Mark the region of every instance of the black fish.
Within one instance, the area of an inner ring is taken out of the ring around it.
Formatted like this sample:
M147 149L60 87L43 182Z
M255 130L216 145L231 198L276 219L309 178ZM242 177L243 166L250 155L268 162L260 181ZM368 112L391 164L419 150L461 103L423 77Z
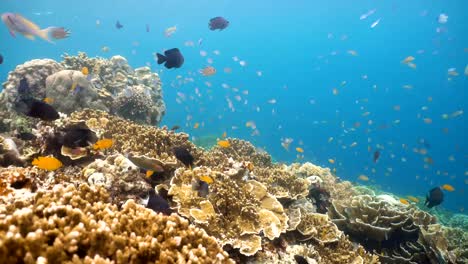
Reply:
M36 139L36 136L34 134L27 132L22 132L15 134L15 138L16 137L20 139L27 141Z
M30 89L28 82L24 77L22 80L21 78L19 85L17 89L19 94L21 98L24 98L25 95L27 95Z
M84 124L74 124L69 126L65 128L65 134L63 138L63 146L70 148L86 147L91 145L97 142L98 138L96 134L92 131Z
M378 150L374 152L373 159L373 160L375 164L378 160L380 156L380 151Z
M217 17L210 19L209 25L209 29L212 30L212 31L217 29L222 30L228 27L229 25L229 21L222 17Z
M120 29L124 27L118 20L115 25L117 29Z
M59 115L57 111L50 105L42 101L36 99L30 98L25 99L20 99L20 101L15 104L15 108L20 112L30 117L39 118L45 121L52 121L58 119Z
M179 127L181 126L175 125L169 130L174 131L175 131L181 128Z
M189 167L193 167L194 158L186 148L182 147L175 147L173 150L173 152L177 159L182 162L185 166Z
M184 58L178 48L172 48L174 49L167 50L163 53L166 55L163 55L159 53L157 53L157 64L161 64L165 62L164 66L169 69L174 68L179 68L183 65L184 61Z
M164 214L165 215L169 215L173 212L172 211L168 203L163 197L156 193L154 189L152 188L149 193L149 199L146 207L158 213L160 212Z
M192 182L192 189L195 191L197 191L199 197L201 197L205 198L208 196L209 192L209 184L204 181L198 179L198 180Z
M429 191L426 197L425 205L429 208L439 205L443 202L444 196L444 194L441 188L439 187L435 187Z
M309 264L307 260L302 256L298 255L294 255L294 259L296 260L297 264Z
M4 59L2 55L0 53L0 64L2 64Z

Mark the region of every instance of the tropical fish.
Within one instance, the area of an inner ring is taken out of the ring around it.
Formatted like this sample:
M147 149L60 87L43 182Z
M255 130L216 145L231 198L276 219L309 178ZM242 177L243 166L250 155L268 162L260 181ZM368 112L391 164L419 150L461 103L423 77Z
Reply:
M227 28L229 25L229 20L228 22L225 18L221 17L218 16L211 19L210 20L208 26L209 24L209 29L213 31L219 29L220 31Z
M156 193L156 191L152 188L149 192L149 198L147 204L147 208L151 209L157 213L161 213L165 215L170 215L172 212L168 202L160 195Z
M366 175L360 174L362 175L359 175L358 179L362 181L368 181L369 179Z
M450 192L452 192L456 189L452 186L453 185L445 184L441 186L442 189Z
M63 137L63 146L70 148L87 147L94 144L98 139L95 133L88 128L84 123L80 123L74 124L68 126L64 129L65 133Z
M402 204L409 205L410 204L409 201L403 198L400 198L399 200Z
M438 17L437 19L438 23L443 24L447 23L448 19L448 15L447 15L443 13L441 13Z
M407 64L415 60L415 57L411 56L406 57L403 61L402 59L402 63Z
M202 180L197 180L192 182L192 189L195 191L197 191L199 197L201 197L205 198L208 196L209 192L209 184L206 182Z
M431 189L427 195L426 198L425 205L429 208L431 208L438 205L442 203L444 198L444 195L441 188L440 187L436 187L432 189Z
M464 72L465 76L468 76L468 65L466 65ZM1 65L1 61L4 59L1 58L1 54L0 57L0 63Z
M227 140L219 140L217 143L217 145L223 148L229 148L231 145L229 141Z
M113 140L111 139L100 139L102 140L98 140L93 146L93 149L96 150L102 150L110 148L113 146Z
M103 46L101 49L102 52L107 52L111 49L107 46Z
M30 117L39 118L45 121L52 121L57 119L60 117L57 111L50 105L42 101L36 99L30 98L25 98L27 99L22 99L18 102L15 105L16 110Z
M332 164L336 163L335 162L335 160L333 159L328 159L328 162Z
M160 164L155 160L148 158L144 156L135 156L131 154L130 153L127 157L134 165L142 169L144 169L147 173L147 177L151 176L153 172L155 172L159 173L164 172L164 169L161 164Z
M174 27L167 27L169 28L165 29L164 34L166 37L171 37L177 30L177 26L172 26Z
M203 76L211 76L215 74L216 74L216 70L215 68L211 66L208 66L204 68L199 71Z
M374 22L372 23L370 27L373 28L377 26L380 22L381 18L378 19Z
M172 48L174 49L166 50L163 55L157 52L157 63L160 64L165 63L164 66L169 69L174 68L179 68L183 65L184 61L184 58L178 48Z
M227 136L227 132L223 132L222 137L222 138L226 138Z
M54 157L37 157L39 158L35 158L32 162L32 165L36 166L41 169L45 170L52 171L56 170L63 166L62 162Z
M175 131L181 128L179 127L181 126L175 125L173 127L172 126L170 130L172 131Z
M54 101L54 99L49 97L47 97L43 99L43 103L44 102L48 104L52 104Z
M353 50L348 50L347 53L353 56L357 56L358 55L357 51Z
M196 122L193 127L194 129L198 129L199 128L199 124L200 123Z
M367 18L376 12L376 9L373 9L369 10L369 11L365 13L360 16L360 20L363 20Z
M150 32L150 28L149 24L146 24L145 29L146 27L146 32L149 33Z
M115 26L117 29L120 29L124 27L117 19Z
M300 153L303 153L305 151L300 147L296 147L296 151Z
M413 196L409 195L407 196L406 196L409 200L415 203L419 203L419 199Z
M194 162L194 158L190 153L185 147L175 147L174 149L173 147L173 152L176 158L184 164L185 166L189 167L193 167Z
M207 175L203 175L199 177L200 180L205 182L209 184L213 183L214 182L213 178Z
M8 28L11 35L15 38L15 31L21 34L30 40L34 40L36 36L41 38L48 42L53 43L49 38L50 33L55 27L48 28L44 29L40 29L37 25L18 14L8 13L4 13L1 17L2 21L5 23Z
M36 136L34 134L27 132L19 132L21 133L16 133L15 136L16 137L23 140L27 141L36 139Z
M380 157L380 151L378 150L376 150L373 155L373 160L375 164L379 159Z
M3 63L4 59L2 55L0 53L0 65ZM467 68L468 70L468 65Z
M87 67L83 67L81 70L82 74L86 76L89 74L89 71Z

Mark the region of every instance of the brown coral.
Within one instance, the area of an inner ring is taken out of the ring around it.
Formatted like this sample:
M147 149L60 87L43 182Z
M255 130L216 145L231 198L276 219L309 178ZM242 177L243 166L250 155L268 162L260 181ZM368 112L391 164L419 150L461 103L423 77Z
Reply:
M186 262L201 263L232 263L227 254L223 251L212 237L207 236L204 231L189 225L188 221L175 215L163 216L136 204L131 199L125 203L120 211L113 205L107 203L108 195L103 187L91 188L84 183L77 189L72 185L65 187L59 185L55 186L52 192L38 192L32 204L14 208L2 205L0 207L0 259L7 263L25 262L29 263L36 262L61 263L66 261L81 262L89 262L93 259L102 263L145 263L149 262L172 263Z

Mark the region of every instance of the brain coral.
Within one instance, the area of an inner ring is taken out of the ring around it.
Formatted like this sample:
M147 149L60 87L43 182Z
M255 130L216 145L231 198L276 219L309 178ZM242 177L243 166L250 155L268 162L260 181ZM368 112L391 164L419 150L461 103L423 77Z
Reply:
M116 206L107 203L108 195L103 187L90 187L83 183L78 189L71 185L65 187L57 184L52 191L38 191L31 203L24 203L13 206L0 204L0 259L5 263L47 263L80 262L91 263L96 260L102 263L146 263L150 262L167 263L233 263L213 238L208 236L203 230L191 226L188 221L175 215L165 216L156 213L137 204L132 200L128 200L119 211Z

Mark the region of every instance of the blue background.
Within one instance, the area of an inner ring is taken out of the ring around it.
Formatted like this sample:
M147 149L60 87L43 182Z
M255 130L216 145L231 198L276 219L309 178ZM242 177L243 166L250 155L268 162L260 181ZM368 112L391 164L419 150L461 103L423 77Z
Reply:
M339 177L355 182L360 174L366 174L371 181L359 183L373 185L400 195L424 196L431 187L450 183L456 190L447 194L444 207L458 212L468 208L465 190L468 182L466 128L466 114L445 120L440 115L466 109L468 78L462 73L468 62L468 20L466 13L468 1L335 1L262 1L203 1L135 1L108 0L90 1L12 1L0 0L0 12L20 13L43 28L50 26L64 26L72 31L72 36L53 45L41 40L31 41L19 36L11 38L5 25L0 26L0 52L6 61L0 67L0 80L4 81L16 65L35 58L50 58L58 60L65 51L71 55L83 50L90 56L109 57L122 54L134 68L149 64L162 78L167 111L162 123L170 126L178 124L196 140L206 136L220 137L225 130L229 136L246 139L271 153L275 160L285 162L298 160L295 148L301 146L304 150L302 161L311 161L316 164L335 168ZM185 63L181 69L167 70L154 62L153 53L178 46L185 57ZM230 27L221 32L208 30L208 20L216 16L223 16L230 21ZM210 77L202 77L197 71L208 65L206 58L213 58L217 74ZM420 138L431 144L426 156L416 153L412 149L421 147ZM410 54L416 58L417 70L400 63ZM178 29L171 38L164 37L163 30L176 24ZM281 137L295 139L287 152L281 145ZM260 134L251 137L252 129L245 126L246 121L254 121ZM381 159L373 164L372 154L381 145ZM449 16L447 24L438 24L437 18L441 12ZM359 16L375 7L376 13L362 21ZM177 93L182 93L188 98L180 104L176 102ZM460 76L448 76L448 68L456 68ZM233 60L235 55L248 64L244 68ZM435 162L425 167L424 158L430 156ZM226 97L234 103L235 111L228 109ZM117 19L125 26L120 31L114 27ZM194 41L195 47L184 46L185 41ZM369 26L380 17L380 22L374 29ZM101 51L103 45L111 48L107 54ZM359 56L350 56L348 50L355 50ZM426 124L422 118L432 118L432 124ZM232 68L231 75L222 70L227 67ZM205 57L199 56L202 49L209 54ZM414 89L403 89L402 85L412 85ZM395 105L401 105L401 111L392 110ZM197 129L192 128L196 122L203 124ZM436 33L437 27L443 27L443 33ZM337 88L340 92L334 96L332 89ZM241 103L235 99L236 94L242 97ZM190 77L194 82L181 82ZM353 128L355 122L360 122L360 127ZM144 29L147 23L150 27L149 33ZM222 88L223 82L232 88ZM267 103L276 98L277 104ZM194 94L197 87L201 96ZM337 161L330 165L329 158ZM212 54L219 49L220 55ZM349 147L355 141L357 146Z

